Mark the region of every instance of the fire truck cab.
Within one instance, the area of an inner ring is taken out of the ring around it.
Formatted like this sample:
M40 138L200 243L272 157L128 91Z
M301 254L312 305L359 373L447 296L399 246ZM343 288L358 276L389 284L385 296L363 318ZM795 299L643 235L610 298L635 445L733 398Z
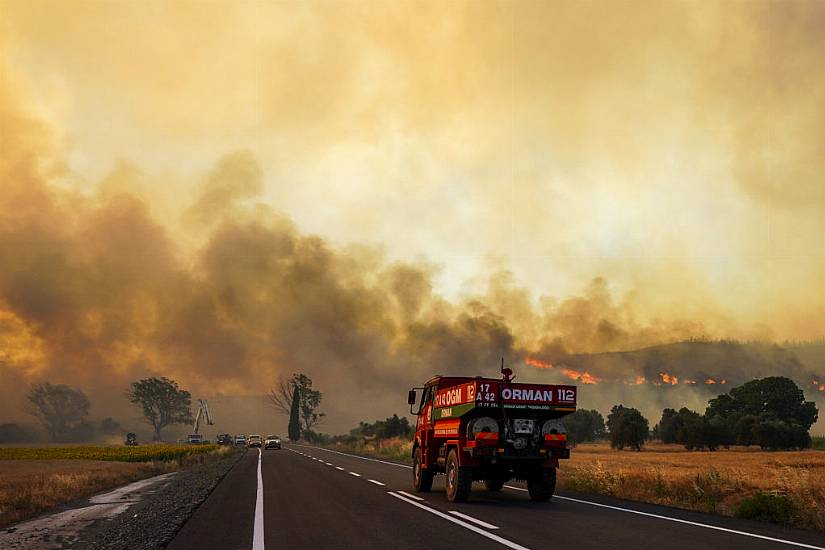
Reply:
M510 381L511 369L503 369L503 379L434 376L422 387L410 389L408 400L412 414L417 415L415 438L412 450L414 487L417 492L430 491L435 474L445 473L447 499L452 502L464 501L470 496L472 481L483 481L489 491L499 491L508 480L526 480L530 498L535 501L548 501L554 493L559 460L569 458L565 429L560 418L576 410L576 386L514 383Z

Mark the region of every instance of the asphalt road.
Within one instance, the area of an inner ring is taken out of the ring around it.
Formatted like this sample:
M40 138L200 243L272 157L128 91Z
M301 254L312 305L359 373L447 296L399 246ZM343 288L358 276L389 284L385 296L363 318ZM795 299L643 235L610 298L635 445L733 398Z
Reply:
M511 483L500 493L488 493L481 484L476 484L469 503L449 504L444 493L443 476L437 476L431 494L414 493L411 487L411 470L406 466L347 455L314 447L290 445L279 451L248 451L181 530L169 548L177 550L290 549L494 549L510 548L619 549L762 549L825 548L825 535L752 522L612 499L560 492L548 503L531 503L522 484Z

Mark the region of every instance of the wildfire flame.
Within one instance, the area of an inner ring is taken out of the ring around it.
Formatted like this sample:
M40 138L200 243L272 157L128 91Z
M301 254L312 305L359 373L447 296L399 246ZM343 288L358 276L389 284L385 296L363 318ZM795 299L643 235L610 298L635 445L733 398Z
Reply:
M586 372L577 371L569 368L565 368L561 371L563 375L573 380L577 380L584 384L597 384L600 380L600 379Z
M640 385L645 384L646 380L647 379L643 376L637 376L634 383L636 385Z
M673 385L677 385L679 382L678 378L674 375L671 375L667 373L661 372L659 374L663 383Z
M724 385L725 384L727 383L725 379L722 379L720 383Z
M709 378L705 380L705 384L710 385L718 383L713 378Z
M597 384L600 380L600 379L586 372L579 371L569 368L562 368L562 374L572 380L577 380L584 384ZM524 358L524 364L541 369L552 369L555 367L550 363L528 356Z
M685 379L684 382L686 384L695 384L698 383L694 380Z
M527 365L532 366L536 368L543 369L551 369L555 367L551 363L536 359L528 356L524 358L524 363Z

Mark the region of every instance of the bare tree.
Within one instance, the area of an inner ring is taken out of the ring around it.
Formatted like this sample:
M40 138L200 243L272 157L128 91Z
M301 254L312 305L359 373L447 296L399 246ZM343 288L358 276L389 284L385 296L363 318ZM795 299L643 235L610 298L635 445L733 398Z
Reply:
M295 373L292 377L288 379L281 377L274 389L270 390L269 397L270 403L279 414L290 415L292 408L294 395L299 395L298 407L302 431L308 431L322 422L326 414L316 412L322 399L322 392L312 389L312 380L304 374Z
M47 382L33 386L28 394L27 398L31 405L30 413L39 419L48 432L51 439L55 441L67 440L74 430L78 428L89 413L90 403L86 395L79 389L74 389L64 385L53 385Z

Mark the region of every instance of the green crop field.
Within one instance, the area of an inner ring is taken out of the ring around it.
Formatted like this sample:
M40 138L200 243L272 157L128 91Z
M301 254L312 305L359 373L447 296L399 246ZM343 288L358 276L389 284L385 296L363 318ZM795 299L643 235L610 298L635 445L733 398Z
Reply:
M158 444L131 447L121 446L86 446L64 447L18 447L0 448L0 460L44 460L63 459L94 460L130 462L170 461L217 450L219 445L166 445Z

